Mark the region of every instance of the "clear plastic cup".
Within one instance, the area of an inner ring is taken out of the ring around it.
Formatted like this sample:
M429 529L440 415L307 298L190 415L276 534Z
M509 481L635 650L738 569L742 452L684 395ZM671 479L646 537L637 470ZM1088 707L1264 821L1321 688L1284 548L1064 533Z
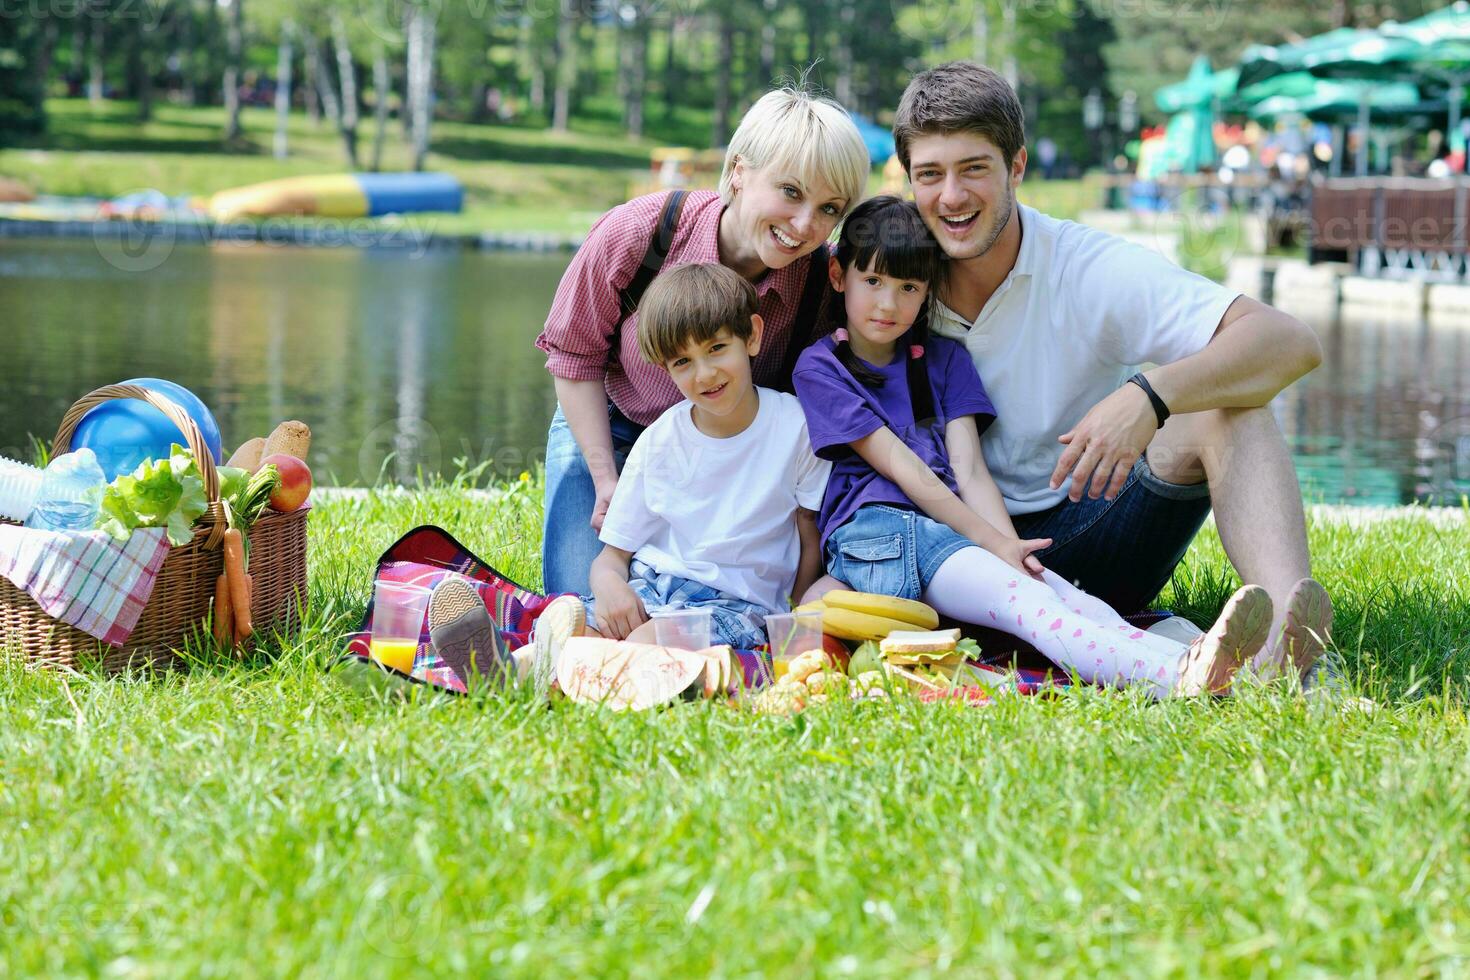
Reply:
M771 652L774 679L778 680L786 674L790 661L797 656L811 649L822 650L823 644L822 615L819 610L767 615L764 620Z
M426 587L405 583L377 580L374 585L374 606L372 639L370 645L370 655L382 664L411 675L427 612L431 590Z
M655 637L658 645L667 647L690 650L701 650L711 646L711 611L707 608L682 608L655 611L650 614L655 626Z

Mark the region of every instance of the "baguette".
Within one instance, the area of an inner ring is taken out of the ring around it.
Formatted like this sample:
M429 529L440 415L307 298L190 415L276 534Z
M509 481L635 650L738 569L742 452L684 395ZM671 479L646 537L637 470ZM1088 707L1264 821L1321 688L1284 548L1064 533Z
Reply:
M262 459L278 453L284 453L306 462L311 442L311 432L306 424L296 419L280 422L265 441L261 454Z
M241 468L251 473L255 472L259 467L266 441L264 437L255 437L241 444L227 462L226 466Z

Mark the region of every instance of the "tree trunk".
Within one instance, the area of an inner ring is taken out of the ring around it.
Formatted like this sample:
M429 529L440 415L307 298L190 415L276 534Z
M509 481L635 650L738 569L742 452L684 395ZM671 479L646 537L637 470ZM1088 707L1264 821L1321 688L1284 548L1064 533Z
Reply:
M411 13L409 41L410 49L416 51L408 87L412 93L412 124L413 169L418 172L423 169L428 152L433 105L433 71L435 36L434 16L421 8L414 7Z
M391 93L391 85L387 55L383 44L379 42L374 50L373 79L375 94L374 121L375 125L372 151L371 170L375 172L380 171L388 118L388 104Z
M315 76L317 93L326 119L331 126L340 130L341 124L341 109L338 102L336 92L327 69L327 62L323 55L320 41L314 37L308 37L304 43L311 52L310 58L316 67Z
M625 66L626 81L625 85L624 116L625 129L630 137L639 138L643 135L645 91L647 80L647 53L649 34L648 15L645 10L639 9L624 38L627 51Z
M718 36L718 52L716 58L716 85L711 147L722 147L728 142L731 110L732 67L734 40L734 29L728 14L722 11L718 16L717 28Z
M1016 53L1019 42L1016 14L1016 3L1006 3L1003 8L1003 19L1005 38L1005 54L1002 73L1013 89L1018 85L1019 78L1017 57Z
M316 45L313 37L308 33L303 35L303 97L305 110L308 121L314 127L319 127L322 120L322 113L318 90L321 67L318 61Z
M237 140L242 136L239 90L243 65L243 0L230 0L230 14L226 33L227 43L227 62L223 82L223 99L227 119L225 137L227 141Z
M89 66L87 92L89 100L94 108L100 105L105 93L104 66L103 52L105 40L104 29L104 19L99 12L93 12L88 57Z
M839 12L838 34L834 55L836 63L837 75L834 94L836 101L845 108L851 108L854 94L852 70L852 38L855 20L855 11L852 0L842 0Z
M186 2L180 13L177 40L180 62L180 73L181 95L184 104L191 107L197 105L198 96L196 81L196 70L197 66L194 37L195 29L193 4Z
M576 0L561 0L556 43L556 79L553 102L552 130L565 133L569 127L572 91L577 77L577 17Z
M663 78L663 108L665 118L669 117L675 108L676 94L679 90L679 67L675 52L677 43L678 26L676 17L671 16L662 72Z
M136 34L129 58L137 109L137 119L141 122L148 122L151 118L153 106L153 84L151 60L149 57L147 32L140 29Z
M289 20L282 24L278 48L275 101L276 126L273 142L273 156L280 161L288 157L288 129L291 94L293 55L292 37L295 27Z
M777 35L775 23L777 0L763 0L764 15L762 19L761 40L759 57L760 87L764 88L771 85L775 75L776 55L776 41Z
M989 55L989 15L986 0L974 0L973 7L972 36L972 57L974 61L982 65L987 64Z
M57 16L49 16L46 20L41 36L35 61L33 67L33 77L43 95L50 78L59 31Z
M340 128L348 161L355 170L358 166L357 131L359 119L359 103L355 67L352 59L345 25L339 13L333 13L331 25L341 94L341 107Z

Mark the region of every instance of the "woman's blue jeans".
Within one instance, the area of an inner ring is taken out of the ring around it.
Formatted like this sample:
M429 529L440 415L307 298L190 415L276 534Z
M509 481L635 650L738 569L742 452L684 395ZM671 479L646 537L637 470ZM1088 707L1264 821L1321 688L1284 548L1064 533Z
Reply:
M545 594L574 593L580 595L590 595L589 577L590 565L603 546L590 522L596 499L596 489L586 462L559 405L549 427L545 464L545 488L543 536L543 580ZM616 464L620 473L630 449L643 430L609 403L608 409Z

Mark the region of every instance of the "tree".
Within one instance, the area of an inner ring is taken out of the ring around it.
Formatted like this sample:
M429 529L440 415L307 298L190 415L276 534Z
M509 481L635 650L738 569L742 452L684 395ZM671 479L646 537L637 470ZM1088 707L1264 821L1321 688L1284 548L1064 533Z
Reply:
M243 72L244 38L243 0L224 0L229 4L230 12L226 34L228 55L223 78L223 97L227 120L225 137L226 141L235 141L243 135L240 118L241 107L239 97L239 90Z
M560 0L555 52L556 76L551 127L554 131L565 132L569 127L572 93L577 77L577 53L576 36L580 15L578 0Z
M0 144L17 135L41 132L45 124L42 80L37 70L37 62L41 54L41 26L32 20L11 16L0 17Z

